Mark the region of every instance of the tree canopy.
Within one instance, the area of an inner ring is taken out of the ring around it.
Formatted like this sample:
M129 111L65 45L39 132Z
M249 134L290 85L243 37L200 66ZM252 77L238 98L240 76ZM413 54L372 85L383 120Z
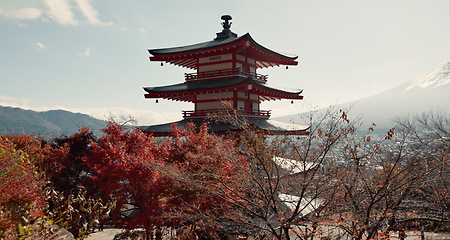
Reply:
M243 118L233 115L215 120L231 122L244 131L218 136L208 132L208 124L197 127L191 123L183 130L174 125L170 138L156 138L135 128L110 122L98 139L86 128L81 128L78 133L48 141L27 135L0 136L0 237L7 239L25 238L32 236L50 236L49 226L56 226L71 232L77 239L86 236L98 226L107 224L127 230L116 238L129 238L160 239L164 236L176 239L217 239L232 235L258 237L262 239L312 239L316 237L344 237L352 239L379 239L403 229L430 230L449 230L449 197L448 193L449 175L449 118L429 113L410 119L399 119L397 126L382 136L372 134L376 124L371 124L362 136L359 121L350 118L345 111L330 110L322 115L311 113L307 118L311 127L309 135L300 137L285 136L271 137L247 124Z

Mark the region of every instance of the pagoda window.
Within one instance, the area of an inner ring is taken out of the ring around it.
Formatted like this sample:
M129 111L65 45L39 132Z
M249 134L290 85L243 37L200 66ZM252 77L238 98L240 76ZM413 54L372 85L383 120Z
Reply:
M250 100L259 101L259 96L255 94L250 94Z
M221 99L232 98L233 96L233 92L219 92L215 93L211 93L199 94L196 95L196 99L199 101L204 100L216 100Z
M245 101L238 101L237 104L238 102L237 107L239 109L244 109L244 105L245 107L244 102Z
M219 70L229 69L233 68L233 61L232 63L233 58L233 54L228 54L216 55L212 56L199 58L198 61L199 66L198 68L198 72L205 72Z
M204 102L196 103L196 110L209 110L224 109L228 107L220 101L212 101L210 102ZM231 103L229 104L234 104L234 101L231 100L227 102Z
M252 107L253 111L259 111L259 103L255 102L252 103L253 106Z
M221 61L231 61L232 59L232 54L224 54L222 55L218 55L207 57L205 57L199 58L199 64L211 63Z
M236 60L243 62L246 62L246 60L245 56L237 54L236 55Z
M238 98L248 99L248 93L244 92L238 92L237 94Z
M205 65L200 65L198 69L199 72L204 72L218 70L231 69L232 67L232 62L226 62L224 63L213 64Z

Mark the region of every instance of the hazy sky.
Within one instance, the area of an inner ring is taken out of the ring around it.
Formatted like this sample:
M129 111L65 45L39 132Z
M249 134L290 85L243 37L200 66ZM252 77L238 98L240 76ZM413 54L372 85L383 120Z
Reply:
M181 119L181 110L193 110L193 104L160 100L157 105L154 100L144 99L144 87L165 85L184 82L183 74L191 70L149 61L147 49L188 45L211 40L222 30L220 15L228 14L233 17L231 30L239 35L249 32L256 41L269 49L299 55L299 65L288 69L281 67L259 70L259 74L269 74L268 84L281 87L304 89L304 100L292 104L286 100L261 104L264 110L272 109L272 117L308 110L308 106L326 105L351 101L382 92L412 79L450 58L450 0L291 0L224 1L148 0L116 1L106 0L1 0L0 5L0 105L14 106L37 110L62 109L86 113L102 118L110 113L117 115L126 113L137 117L141 124L159 123Z

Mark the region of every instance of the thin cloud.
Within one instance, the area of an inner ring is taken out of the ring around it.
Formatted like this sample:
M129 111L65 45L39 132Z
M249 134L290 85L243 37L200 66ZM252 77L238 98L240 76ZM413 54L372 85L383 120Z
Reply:
M41 0L43 3L44 9L34 8L23 8L15 10L10 10L0 9L0 15L7 18L19 20L34 20L38 19L44 22L54 21L64 26L76 26L82 23L98 26L108 26L113 25L113 22L104 22L100 20L99 13L92 5L90 0ZM81 18L77 17L76 13L80 13Z
M112 117L119 118L123 117L127 118L129 116L137 120L139 125L148 125L159 124L181 120L180 115L178 111L174 112L158 112L150 110L135 109L131 108L126 108L112 107L110 108L66 108L66 110L74 112L78 112L87 114L99 119L103 120L107 120Z
M21 9L8 11L3 13L4 12L0 11L0 14L7 18L22 20L32 20L37 19L41 17L43 11L39 9L35 8L23 8Z
M75 0L75 1L78 5L79 8L83 14L87 19L89 24L101 26L108 26L114 24L111 22L106 22L108 23L103 22L99 19L99 15L98 11L94 9L92 5L90 4L90 0Z
M47 13L48 16L55 21L62 25L71 25L76 26L79 22L75 17L71 9L72 7L69 1L67 0L44 0L44 2L49 9Z
M107 108L74 108L62 106L56 106L34 107L30 106L28 101L24 99L17 99L5 96L0 95L0 106L18 107L27 110L31 110L40 112L52 110L62 110L69 111L75 113L81 113L86 114L98 119L103 120L110 120L111 118L118 119L118 120L122 118L126 119L131 118L137 120L137 124L142 126L147 125L159 124L181 120L179 112L165 112L163 113L150 110L146 110L129 108L119 108L115 107ZM3 101L2 96L5 100Z
M146 30L144 28L140 28L139 31L142 33L146 33Z
M18 107L22 107L27 105L30 103L27 99L21 98L17 98L4 95L1 95L0 93L0 104L1 106Z
M176 121L180 120L180 115L178 111L170 112L172 111L159 112L145 109L123 108L118 107L92 108L91 107L85 108L77 108L61 106L40 106L42 107L31 106L31 101L27 99L23 98L18 98L0 94L0 106L15 107L21 108L27 110L39 111L60 110L64 110L76 113L82 113L87 114L101 120L108 120L112 117L118 118L119 120L122 116L126 118L131 117L137 120L139 125L148 125L159 124Z
M91 53L90 52L90 48L86 48L83 52L79 53L79 56L84 56L89 57Z
M39 42L35 42L34 45L37 50L41 52L42 52L47 48L43 43Z
M26 27L27 25L28 27L28 24L20 22L18 22L17 25L22 28Z

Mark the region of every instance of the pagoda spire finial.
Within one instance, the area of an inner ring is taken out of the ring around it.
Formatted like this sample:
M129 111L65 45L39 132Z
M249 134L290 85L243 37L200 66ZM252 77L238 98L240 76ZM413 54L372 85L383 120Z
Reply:
M230 28L232 23L228 21L233 19L232 18L230 15L224 15L220 18L226 22L221 23L223 24L222 25L224 29L228 29Z
M225 21L222 23L223 28L222 32L218 33L217 34L216 32L217 36L214 40L218 40L227 38L232 37L237 37L237 34L231 32L230 28L232 23L228 21L232 20L232 17L229 15L224 15L220 18Z

